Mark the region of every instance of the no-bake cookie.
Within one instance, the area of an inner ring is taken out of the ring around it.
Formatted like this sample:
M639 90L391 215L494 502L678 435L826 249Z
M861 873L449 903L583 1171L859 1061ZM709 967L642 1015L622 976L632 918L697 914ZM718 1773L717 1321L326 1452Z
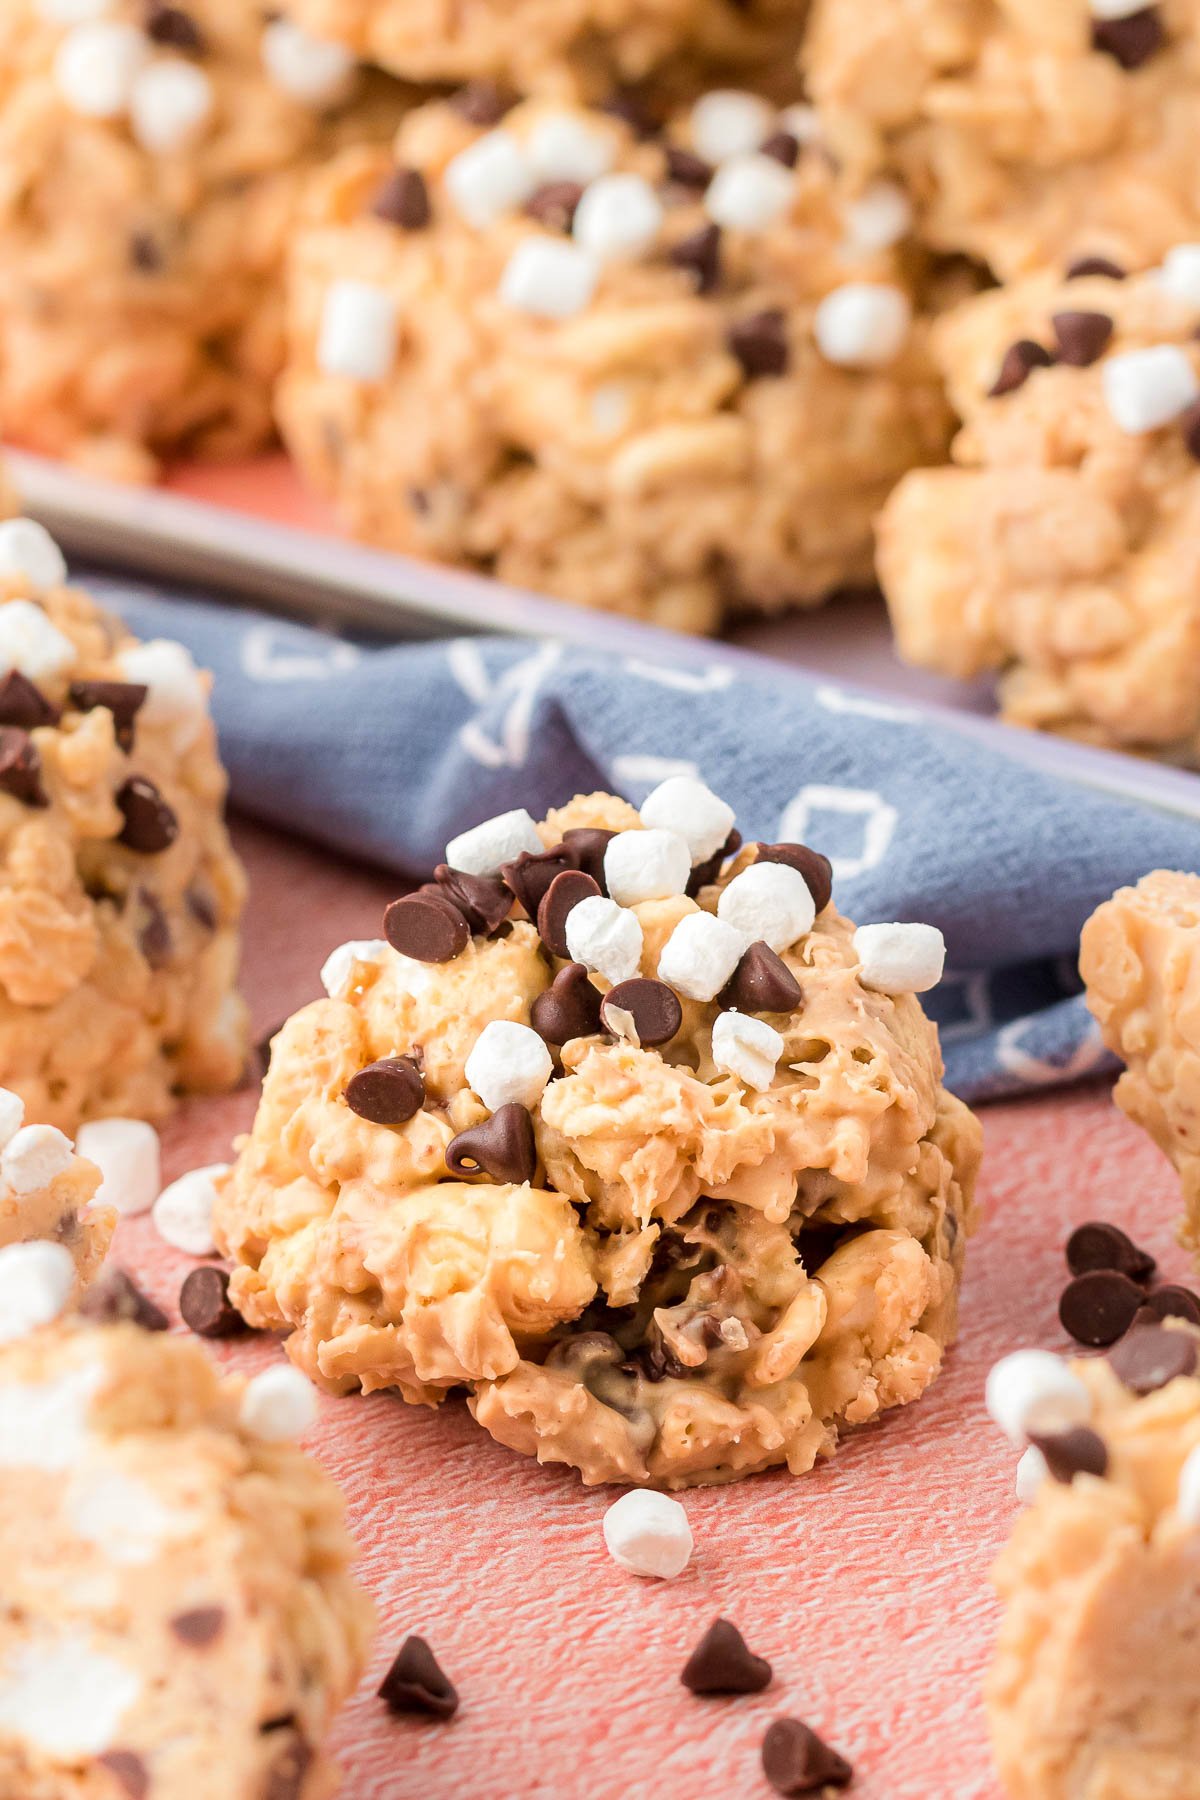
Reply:
M348 152L316 186L291 266L288 363L278 402L284 434L301 467L358 534L405 551L472 565L527 588L697 631L712 628L727 608L813 603L837 586L871 579L871 519L895 480L909 467L943 457L949 414L927 356L905 195L892 183L844 204L824 153L806 142L806 109L777 110L755 94L716 91L660 131L601 109L528 101L482 127L461 97L410 114L391 153Z
M936 1375L951 1336L981 1136L972 1114L943 1089L936 1032L915 997L941 974L941 936L928 925L876 925L856 933L831 904L828 862L802 845L737 845L731 810L691 778L672 778L638 810L605 794L577 798L537 826L522 812L489 821L450 843L436 882L387 909L383 939L341 946L322 971L328 997L300 1010L277 1036L256 1122L218 1196L215 1237L235 1263L229 1294L253 1326L284 1331L296 1365L334 1390L397 1388L408 1401L434 1404L465 1385L476 1420L505 1445L577 1468L585 1479L682 1487L784 1463L796 1474L833 1452L842 1433L920 1395Z

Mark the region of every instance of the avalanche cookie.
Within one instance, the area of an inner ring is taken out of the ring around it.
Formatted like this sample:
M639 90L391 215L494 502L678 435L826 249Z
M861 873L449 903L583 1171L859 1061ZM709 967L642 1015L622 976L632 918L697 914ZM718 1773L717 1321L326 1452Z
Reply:
M0 1080L23 1100L32 1120L70 1130L84 1117L112 1114L153 1119L168 1111L176 1090L214 1091L234 1085L245 1063L246 1014L235 988L243 879L222 822L225 783L207 705L208 682L180 646L166 641L140 643L66 580L62 557L44 530L26 519L0 522Z
M884 945L835 912L826 860L800 844L738 846L731 810L695 780L673 777L638 811L607 795L577 798L539 825L516 811L455 838L434 882L388 908L381 940L341 946L323 970L328 996L294 1015L276 1040L257 1120L217 1201L216 1238L236 1263L229 1293L252 1325L289 1332L288 1352L301 1368L335 1390L392 1388L429 1405L465 1384L476 1420L505 1445L603 1481L682 1487L785 1463L797 1475L833 1452L842 1433L920 1395L937 1374L953 1325L980 1142L975 1118L942 1089L937 1036L914 994L939 978L928 926L888 926Z
M316 1464L283 1438L292 1424L267 1386L280 1374L300 1383L294 1370L273 1370L249 1383L221 1379L195 1342L117 1325L51 1324L0 1348L0 1548L5 1574L0 1606L0 1792L9 1800L156 1800L315 1800L331 1791L333 1772L321 1751L331 1721L361 1670L371 1628L371 1606L349 1572L354 1549L343 1528L341 1495Z
M908 203L894 184L844 205L824 154L805 143L806 109L778 113L756 94L711 92L665 128L635 128L614 112L528 101L484 128L464 102L438 103L408 117L392 154L347 153L318 185L292 263L288 365L279 398L283 432L304 469L359 534L422 555L471 564L524 587L694 630L713 628L726 608L815 602L834 587L871 578L871 519L897 477L913 464L940 460L948 434L944 400L925 353L926 328L913 314L915 265L906 245Z
M804 54L805 68L831 147L861 179L887 171L907 181L917 199L921 232L937 249L970 253L1005 280L1066 258L1102 256L1142 270L1200 228L1200 117L1194 101L1200 82L1200 13L1195 0L1169 0L1138 6L1131 0L906 0L905 5L881 5L872 0L817 0Z
M1200 244L1173 249L1159 270L1125 281L1100 272L1065 281L1046 274L968 301L940 321L935 345L964 425L953 446L954 467L909 474L883 509L878 536L879 566L901 652L908 660L960 676L1001 669L1003 711L1012 720L1102 742L1194 759L1200 748L1200 490Z

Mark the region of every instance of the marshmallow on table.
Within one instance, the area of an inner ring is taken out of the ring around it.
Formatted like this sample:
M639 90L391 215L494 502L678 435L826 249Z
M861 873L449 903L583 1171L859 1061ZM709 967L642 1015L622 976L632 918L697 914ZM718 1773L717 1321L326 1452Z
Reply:
M815 905L811 891L803 876L788 864L762 861L753 864L736 876L723 890L718 901L718 918L742 933L747 942L764 941L776 953L787 949L810 931L815 920Z
M669 777L650 793L640 809L640 816L646 827L670 830L687 842L693 864L705 862L719 851L727 841L735 820L734 810L696 777L680 775Z
M1054 1434L1089 1422L1093 1405L1087 1388L1058 1356L1034 1348L1011 1353L993 1366L986 1380L985 1399L989 1415L1010 1440L1020 1445L1029 1436Z
M63 1310L75 1284L76 1272L71 1253L61 1244L38 1239L10 1245L0 1250L0 1342L7 1342L54 1320Z
M267 23L263 33L261 49L264 67L274 86L290 97L310 106L321 107L334 104L349 92L356 66L355 58L341 46L312 36L288 20L280 18Z
M66 581L67 566L60 548L47 530L35 520L19 517L0 522L0 576L23 576L39 589L55 588Z
M691 111L691 138L695 153L710 164L719 164L732 157L758 150L771 133L775 118L773 108L759 96L743 90L712 90L697 100Z
M633 1490L620 1497L605 1513L603 1523L604 1539L610 1554L621 1568L641 1576L672 1579L686 1568L693 1550L693 1538L686 1512L681 1503L666 1495L652 1490Z
M937 985L944 971L945 945L941 931L931 925L915 923L879 923L859 927L852 938L853 948L860 961L859 978L863 986L890 994L923 993Z
M151 1216L159 1235L172 1246L192 1256L201 1257L212 1255L216 1248L213 1233L213 1214L217 1196L216 1181L229 1172L229 1164L213 1164L189 1171L165 1188L154 1203Z
M533 128L525 142L524 152L535 175L543 183L572 182L586 185L607 173L613 162L615 151L612 139L596 130L573 112L560 112L544 115Z
M15 669L33 681L51 678L63 672L75 661L76 652L71 640L54 625L40 607L30 600L19 598L0 605L0 671Z
M484 1027L466 1060L465 1073L468 1084L492 1113L514 1101L530 1110L537 1104L553 1072L553 1060L544 1040L532 1028L514 1021L493 1020Z
M847 283L831 291L819 304L814 315L813 330L818 349L828 362L849 367L876 367L894 361L908 338L912 317L910 301L902 291L887 284Z
M608 842L604 858L605 880L611 899L624 906L671 897L685 892L691 874L691 858L686 842L672 830L656 829L622 831Z
M712 1038L712 1059L718 1069L732 1074L746 1085L760 1091L766 1090L770 1085L784 1048L784 1039L776 1030L761 1019L731 1010L719 1014L713 1025Z
M697 911L681 919L661 951L657 975L683 997L700 1001L711 1001L729 981L749 942L745 935L730 924L705 912Z
M18 1129L0 1154L0 1178L11 1191L18 1194L31 1193L47 1186L69 1167L73 1156L72 1141L57 1128L42 1124L31 1124Z
M512 309L536 317L561 320L575 316L588 305L594 293L599 271L593 258L574 244L546 237L525 238L512 252L501 277L498 291L501 300Z
M733 158L720 167L706 191L704 203L707 214L714 223L727 229L754 231L764 230L784 214L792 203L795 189L792 171L774 158L756 152Z
M98 1203L110 1205L123 1215L135 1215L150 1210L161 1189L160 1145L157 1132L145 1121L123 1118L110 1118L83 1123L75 1140L77 1153L91 1161L100 1169L102 1181L95 1198Z
M575 241L580 248L601 263L624 257L633 257L648 249L658 237L663 218L663 206L651 185L640 175L626 173L606 175L592 182L585 190L574 213L572 229Z
M498 128L478 139L455 157L446 167L443 178L447 193L454 207L467 223L478 229L485 229L502 216L523 206L537 187L537 176L522 146L510 132Z
M149 57L149 42L143 33L132 25L104 19L78 24L63 38L55 57L54 72L57 89L70 110L84 117L116 118L125 112L131 97L135 78Z
M397 308L394 299L386 290L358 280L343 279L333 282L324 297L316 354L318 366L326 374L367 382L383 380L394 365L398 336Z
M642 927L636 915L610 898L600 895L592 895L577 903L567 915L565 933L569 953L573 961L580 962L615 985L636 975L639 970L644 941Z
M1024 1504L1030 1504L1043 1484L1049 1477L1049 1471L1044 1455L1035 1445L1029 1445L1018 1460L1015 1477L1015 1491L1018 1501Z
M317 1416L316 1394L311 1382L289 1364L268 1369L255 1377L247 1384L239 1409L239 1422L246 1432L264 1442L284 1442L303 1436L315 1423Z
M1161 344L1113 355L1102 365L1101 376L1104 398L1113 420L1126 435L1137 435L1168 425L1200 397L1200 383L1188 355L1180 346Z
M164 58L150 64L139 72L134 81L129 102L130 122L135 136L144 149L157 154L170 154L186 149L199 139L212 118L214 103L212 84L202 69L180 58Z
M330 999L344 999L354 985L353 977L355 966L361 963L380 964L395 954L385 940L353 940L336 947L326 959L320 972L321 983Z
M526 809L515 809L485 821L451 839L446 846L445 860L451 868L471 875L484 876L497 874L504 863L515 859L522 853L541 854L544 848L533 819Z

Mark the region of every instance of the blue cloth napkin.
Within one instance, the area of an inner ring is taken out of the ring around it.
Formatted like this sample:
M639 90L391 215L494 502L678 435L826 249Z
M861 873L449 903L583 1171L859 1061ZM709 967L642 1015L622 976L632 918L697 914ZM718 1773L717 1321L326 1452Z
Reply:
M176 637L215 675L214 709L236 805L257 818L416 877L429 873L452 834L519 804L537 816L577 792L611 788L637 803L667 774L694 771L734 807L746 838L802 840L832 857L838 907L857 921L927 920L944 930L949 973L925 1003L941 1024L949 1085L966 1099L981 1099L1068 1080L1112 1066L1083 1003L1075 966L1080 929L1091 910L1115 889L1157 866L1200 867L1200 823L1050 777L924 716L782 668L749 672L690 653L652 662L529 640L478 637L431 644L370 646L250 612L101 577L87 579L139 635Z

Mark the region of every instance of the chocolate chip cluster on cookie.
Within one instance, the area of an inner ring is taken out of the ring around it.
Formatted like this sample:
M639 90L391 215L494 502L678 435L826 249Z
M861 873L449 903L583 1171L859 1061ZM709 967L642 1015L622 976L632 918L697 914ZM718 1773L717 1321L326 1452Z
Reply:
M605 794L576 798L539 824L518 810L456 837L434 881L389 906L380 940L341 945L322 971L328 996L297 1013L277 1036L255 1126L218 1195L216 1238L235 1263L229 1295L252 1325L289 1332L287 1351L304 1371L336 1390L397 1388L407 1400L432 1404L464 1386L477 1422L513 1449L578 1468L584 1479L686 1487L784 1463L797 1474L834 1451L841 1433L923 1393L950 1342L981 1138L975 1118L942 1088L937 1035L915 996L940 978L944 947L935 928L912 923L852 927L832 906L829 862L803 844L740 844L731 809L693 777L671 777L638 809Z

